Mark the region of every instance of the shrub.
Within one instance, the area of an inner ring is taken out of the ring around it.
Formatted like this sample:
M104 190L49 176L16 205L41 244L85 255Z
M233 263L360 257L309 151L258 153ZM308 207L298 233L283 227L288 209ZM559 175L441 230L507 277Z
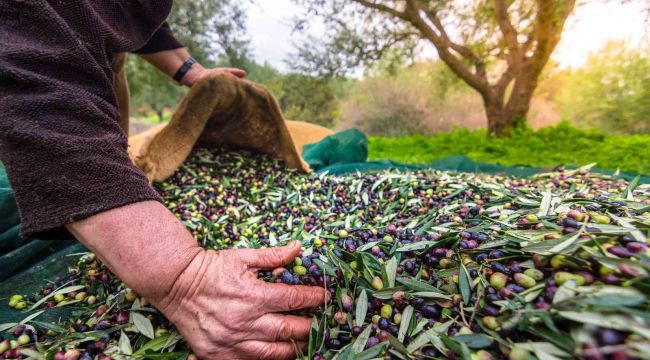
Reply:
M401 136L419 134L433 134L443 131L449 131L455 127L474 129L485 128L487 123L481 98L478 94L461 81L442 64L438 62L428 62L394 68L387 72L376 72L366 77L350 90L340 104L340 117L336 128L343 129L355 127L372 136ZM538 95L532 101L528 124L536 129L540 124L549 125L557 123L558 116L548 98Z
M418 135L396 138L370 137L369 152L371 159L388 159L409 163L425 163L453 155L465 155L477 161L501 163L505 165L529 165L551 167L565 164L580 165L596 162L600 168L650 174L650 135L610 135L598 130L579 130L565 121L556 126L543 128L537 131L527 128L518 128L509 137L488 139L485 130L472 131L465 129L457 129L431 136Z

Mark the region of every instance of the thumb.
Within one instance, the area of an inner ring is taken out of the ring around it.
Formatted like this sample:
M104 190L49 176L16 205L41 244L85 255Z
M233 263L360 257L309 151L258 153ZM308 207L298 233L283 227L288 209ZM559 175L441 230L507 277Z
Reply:
M284 266L292 261L301 252L301 242L296 240L284 246L264 249L244 249L238 250L239 255L243 262L252 267L259 268L269 269Z

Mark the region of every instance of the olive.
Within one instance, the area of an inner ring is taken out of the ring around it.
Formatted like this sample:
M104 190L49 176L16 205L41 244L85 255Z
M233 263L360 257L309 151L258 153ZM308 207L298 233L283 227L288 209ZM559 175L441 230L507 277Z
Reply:
M434 306L430 305L426 305L422 306L421 311L422 315L426 318L432 319L433 318L438 318L440 314L439 310Z

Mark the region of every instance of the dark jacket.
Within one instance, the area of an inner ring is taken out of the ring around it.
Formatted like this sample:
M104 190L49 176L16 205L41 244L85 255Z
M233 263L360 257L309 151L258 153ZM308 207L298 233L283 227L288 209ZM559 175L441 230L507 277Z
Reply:
M0 5L0 160L4 163L17 200L22 222L22 234L26 237L56 238L66 234L64 225L113 208L145 200L159 200L157 193L149 186L142 172L133 165L127 155L127 137L119 128L117 102L113 89L112 58L120 52L150 53L181 47L164 22L171 8L171 0L1 0Z

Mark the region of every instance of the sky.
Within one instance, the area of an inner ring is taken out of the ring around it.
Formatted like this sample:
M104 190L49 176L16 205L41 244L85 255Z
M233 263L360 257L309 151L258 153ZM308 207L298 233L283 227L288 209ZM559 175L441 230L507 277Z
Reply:
M584 64L590 53L597 52L607 41L623 39L638 42L645 37L650 36L644 8L644 0L634 0L629 4L623 5L613 2L605 4L601 1L595 0L588 0L585 4L578 8L569 20L561 41L554 53L553 58L563 67L578 67ZM284 61L290 53L294 51L293 43L299 39L297 34L292 34L291 27L292 17L301 13L301 9L290 0L259 0L254 4L249 6L248 17L248 32L251 39L254 55L257 61L266 62L283 71L288 70Z

